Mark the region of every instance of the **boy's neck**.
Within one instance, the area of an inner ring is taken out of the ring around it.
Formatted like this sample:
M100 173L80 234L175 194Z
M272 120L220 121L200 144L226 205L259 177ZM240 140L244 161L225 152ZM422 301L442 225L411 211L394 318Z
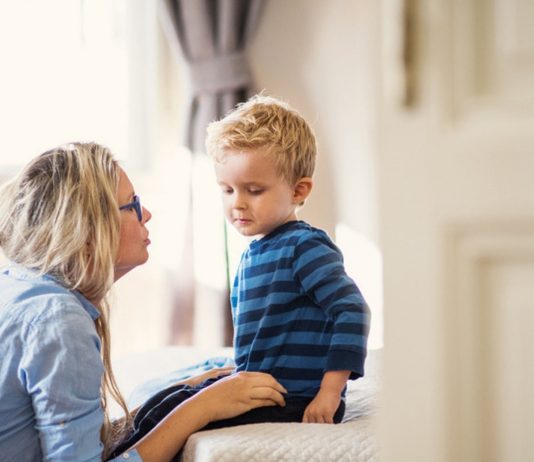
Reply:
M285 226L290 223L299 221L295 214L293 217L285 221L267 233L263 234L260 234L253 236L253 240L258 241L263 239L271 235L281 228Z

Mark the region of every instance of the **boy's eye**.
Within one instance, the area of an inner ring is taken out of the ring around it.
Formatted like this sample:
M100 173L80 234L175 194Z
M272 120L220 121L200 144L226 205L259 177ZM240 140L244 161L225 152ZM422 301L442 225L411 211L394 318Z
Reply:
M250 189L249 192L250 194L255 195L259 195L263 193L265 191L262 189Z
M223 193L227 194L231 194L233 191L233 189L231 188L222 188Z

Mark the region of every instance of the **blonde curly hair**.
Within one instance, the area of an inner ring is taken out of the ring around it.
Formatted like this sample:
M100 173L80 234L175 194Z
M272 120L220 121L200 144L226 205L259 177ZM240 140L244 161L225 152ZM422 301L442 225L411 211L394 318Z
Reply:
M272 156L277 172L293 186L302 177L312 177L314 172L317 153L317 143L313 132L311 128L301 115L286 103L276 98L262 94L258 94L241 104L221 120L210 123L207 129L206 148L209 155L217 162L221 162L225 156L233 152L253 151L262 150L266 155Z

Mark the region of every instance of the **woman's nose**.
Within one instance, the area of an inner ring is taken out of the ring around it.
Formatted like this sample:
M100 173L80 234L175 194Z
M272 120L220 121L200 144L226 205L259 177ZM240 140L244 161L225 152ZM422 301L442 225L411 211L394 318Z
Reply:
M142 223L146 223L147 222L152 218L152 214L151 213L147 208L143 206L142 209Z

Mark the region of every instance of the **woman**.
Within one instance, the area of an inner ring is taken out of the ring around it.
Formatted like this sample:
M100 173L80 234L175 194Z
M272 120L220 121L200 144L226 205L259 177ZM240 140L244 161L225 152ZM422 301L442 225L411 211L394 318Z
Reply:
M12 264L0 273L0 453L4 460L31 461L39 460L94 461L105 459L130 427L132 418L116 385L110 362L109 316L106 297L113 283L132 269L147 261L149 240L146 225L152 215L141 204L128 177L105 147L90 143L75 143L53 149L37 157L24 168L20 175L4 186L0 192L0 247ZM266 373L239 373L223 378L177 407L154 429L125 453L116 458L160 462L172 459L190 435L210 422L235 416L257 407L284 405L283 387ZM107 399L111 395L125 410L125 419L111 423L107 416ZM225 369L209 375L228 374Z

